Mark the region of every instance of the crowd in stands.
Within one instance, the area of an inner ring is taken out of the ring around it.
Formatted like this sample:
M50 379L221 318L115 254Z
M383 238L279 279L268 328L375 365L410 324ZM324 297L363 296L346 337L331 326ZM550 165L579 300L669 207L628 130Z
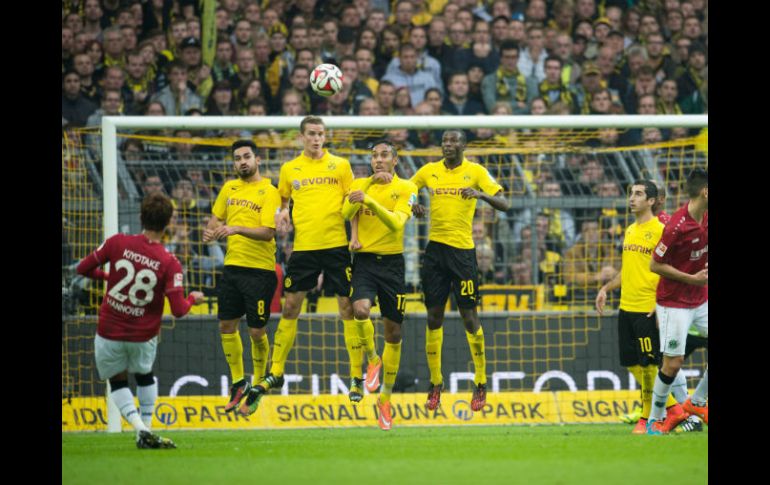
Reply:
M707 105L707 0L226 0L218 1L215 13L216 44L210 64L203 61L202 12L197 0L62 0L62 97L63 123L71 127L96 125L104 114L187 115L194 109L206 115L287 115L492 114L510 112L514 114L704 113ZM309 72L322 61L339 65L345 76L342 92L328 99L316 95L309 87ZM416 145L436 143L416 137Z
M100 125L102 116L129 115L252 115L399 115L698 114L708 112L708 1L702 0L219 0L215 8L213 61L204 63L203 13L198 0L62 0L62 126L67 129ZM488 215L480 205L473 231L483 283L528 284L547 281L596 288L614 276L620 262L615 240L623 234L613 209L574 212L566 208L527 209ZM183 175L168 179L157 173L133 171L139 195L162 189L173 197L177 212L166 242L188 267L207 268L222 266L222 247L197 241L219 182L192 164ZM524 181L541 197L578 196L623 197L628 180L620 180L604 158L576 155L545 166L534 156L524 156ZM206 160L207 148L181 144L155 144L128 138L120 147L124 161L152 156ZM623 131L607 129L593 142L597 146L634 145L688 136L688 130L647 128ZM337 64L344 74L343 90L328 99L315 94L308 84L312 68L323 62ZM409 149L440 146L440 132L394 129L386 134L397 146ZM468 140L514 140L517 134L511 130L468 129ZM290 238L279 244L279 260L285 261L292 250ZM422 162L401 163L407 177ZM209 149L211 159L222 159L223 149ZM174 137L193 136L188 130L176 130ZM507 173L494 172L501 180L516 179Z

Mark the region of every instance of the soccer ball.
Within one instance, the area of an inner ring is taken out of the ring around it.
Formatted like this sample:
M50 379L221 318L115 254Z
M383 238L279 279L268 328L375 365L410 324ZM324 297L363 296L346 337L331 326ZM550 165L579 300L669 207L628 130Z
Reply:
M320 64L313 69L310 76L310 84L314 92L324 97L328 97L338 93L342 89L343 83L343 75L340 69L335 64Z

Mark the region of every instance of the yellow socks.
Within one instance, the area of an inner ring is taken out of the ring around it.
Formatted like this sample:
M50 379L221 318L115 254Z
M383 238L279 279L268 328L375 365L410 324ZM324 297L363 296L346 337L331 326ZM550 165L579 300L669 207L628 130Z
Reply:
M474 379L476 384L486 384L486 363L484 339L483 329L480 326L476 333L472 334L466 331L466 337L469 344L471 354L474 364L475 375Z
M277 328L274 340L273 358L270 373L277 376L282 376L284 372L285 363L294 342L297 330L297 319L287 319L282 317Z
M235 333L228 334L220 333L224 354L231 371L232 383L236 383L244 378L244 369L242 356L243 352L243 347L240 334L237 330Z
M267 335L265 334L260 338L255 341L252 337L251 340L252 357L253 369L254 374L252 378L252 384L256 385L266 373L269 351L269 341Z
M443 382L441 371L441 352L443 340L443 327L433 330L427 327L426 328L426 352L428 365L430 372L430 381L432 385L437 385Z
M352 320L343 320L344 341L349 355L350 367L350 376L361 379L363 378L363 373L362 369L363 363L362 342L356 321Z
M380 395L380 401L384 403L389 401L396 378L400 362L401 348L401 342L397 343L393 343L385 342L385 346L382 358L383 360L383 383Z
M656 366L648 366L644 367L637 365L628 367L628 368L638 382L641 388L641 396L642 406L641 417L647 419L651 410L652 400L652 391L657 370Z
M353 319L360 335L363 351L367 357L368 363L373 363L377 361L378 357L376 351L376 346L374 338L374 327L371 319L368 318L364 320Z

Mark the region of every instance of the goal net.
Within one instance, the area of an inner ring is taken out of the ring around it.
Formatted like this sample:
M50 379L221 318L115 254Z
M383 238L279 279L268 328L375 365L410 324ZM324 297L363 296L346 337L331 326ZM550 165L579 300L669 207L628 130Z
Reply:
M369 146L373 140L387 138L399 146L398 176L408 178L424 164L441 159L440 141L444 128L469 128L466 158L483 164L503 187L512 209L502 213L479 201L472 226L481 280L479 309L486 342L489 406L474 416L469 405L474 368L455 303L447 302L442 361L445 389L439 416L423 408L429 373L425 356L425 310L421 293L420 270L430 219L410 219L405 231L407 303L400 368L394 395L394 414L404 424L501 424L581 422L613 422L640 404L639 385L618 360L616 313L619 291L610 295L604 317L594 310L596 291L619 268L624 228L631 223L626 194L631 182L641 178L655 179L668 195L662 208L671 215L687 199L682 186L689 170L708 166L707 116L567 116L495 117L327 118L327 149L350 160L356 178L370 175ZM92 345L104 284L76 276L74 266L111 234L140 231L139 208L143 195L159 189L173 198L176 210L163 242L184 266L187 290L203 290L207 300L182 320L164 316L155 368L160 394L154 425L175 428L373 425L373 396L356 409L347 400L349 377L348 359L334 297L322 286L308 295L299 321L296 341L287 361L285 388L264 400L258 412L247 420L222 413L231 379L218 334L216 283L222 272L225 244L202 242L201 234L220 186L234 175L229 147L236 138L252 138L260 149L261 173L276 185L281 164L296 157L303 150L298 135L299 118L111 118L99 129L66 131L62 138L62 366L63 430L107 429L106 383L97 378ZM707 352L701 347L689 356L683 368L691 387L705 368ZM293 249L293 234L277 238L277 264L283 269ZM241 323L246 374L251 374L250 347L245 321ZM379 353L384 347L377 306L372 310ZM267 329L271 345L280 310L275 309ZM420 201L430 208L424 192Z

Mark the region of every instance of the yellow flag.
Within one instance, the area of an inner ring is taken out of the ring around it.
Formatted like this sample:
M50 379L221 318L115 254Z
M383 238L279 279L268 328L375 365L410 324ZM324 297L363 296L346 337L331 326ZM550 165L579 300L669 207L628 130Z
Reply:
M215 55L217 35L215 14L216 6L216 0L200 0L202 15L201 37L202 47L202 59L203 63L209 66L213 65Z

